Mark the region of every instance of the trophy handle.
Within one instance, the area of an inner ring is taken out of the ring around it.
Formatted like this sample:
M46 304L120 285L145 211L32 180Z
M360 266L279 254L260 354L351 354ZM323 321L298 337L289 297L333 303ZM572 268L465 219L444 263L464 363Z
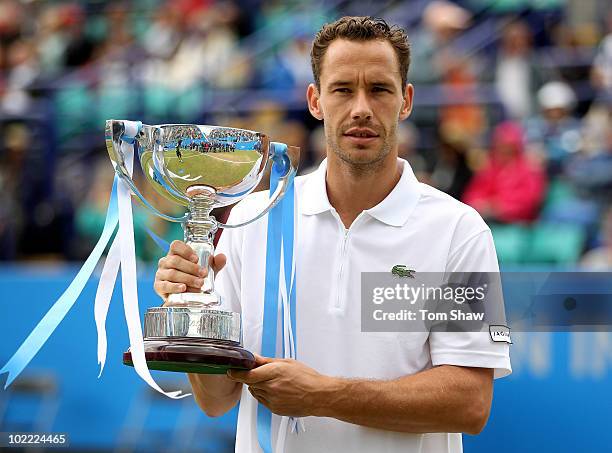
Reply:
M155 215L170 222L183 223L187 220L189 214L185 214L180 217L175 217L167 215L161 212L156 208L149 203L146 199L139 191L136 187L132 179L117 168L115 170L117 175L124 181L128 184L132 193L140 203L142 205L149 210Z
M134 131L126 131L126 125L123 121L111 120L107 120L105 132L107 148L116 173L129 187L132 193L143 206L151 211L154 215L171 222L182 223L187 220L187 214L180 217L175 217L164 214L154 207L151 204L139 191L133 181L125 165L125 157L121 148L123 142L129 143L138 143L137 137L141 132L143 126L139 123L139 127L133 127ZM134 159L138 159L135 154Z
M297 165L299 161L299 148L294 146L288 146L275 142L270 142L270 161L274 164L282 165L285 169L284 174L279 178L279 182L277 187L270 199L267 207L260 213L248 220L237 224L225 224L217 221L218 226L222 228L238 228L249 224L259 219L268 213L282 198L285 194L288 188L290 183L297 172Z

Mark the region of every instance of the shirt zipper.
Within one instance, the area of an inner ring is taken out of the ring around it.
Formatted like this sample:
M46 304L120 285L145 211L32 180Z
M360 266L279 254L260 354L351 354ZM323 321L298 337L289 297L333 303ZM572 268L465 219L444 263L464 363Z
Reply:
M343 232L343 237L340 258L340 266L338 272L338 281L336 287L335 301L333 303L333 309L338 311L342 310L343 306L342 302L343 286L345 267L347 259L347 255L348 245L350 238L351 229L354 229L356 225L364 214L364 212L362 212L357 216L348 229L344 227L341 219L337 212L332 207L332 213L338 222L342 232Z
M341 310L342 306L341 302L341 298L343 286L343 279L345 263L346 260L348 240L349 240L350 229L344 229L344 233L341 251L340 260L340 265L338 275L338 279L336 299L334 307L337 310Z

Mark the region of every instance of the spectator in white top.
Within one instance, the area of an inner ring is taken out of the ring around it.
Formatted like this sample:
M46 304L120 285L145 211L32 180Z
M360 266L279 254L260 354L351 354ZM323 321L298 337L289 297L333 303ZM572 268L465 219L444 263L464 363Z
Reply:
M516 119L527 119L533 112L534 108L533 101L535 92L541 81L541 76L538 69L537 58L533 51L532 38L527 22L516 21L508 24L504 30L502 37L495 67L495 85L501 101L509 117Z

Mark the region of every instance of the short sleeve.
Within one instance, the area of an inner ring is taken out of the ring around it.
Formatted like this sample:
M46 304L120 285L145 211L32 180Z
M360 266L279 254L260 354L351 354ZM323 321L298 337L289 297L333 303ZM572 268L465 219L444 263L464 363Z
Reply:
M509 344L504 342L494 342L488 331L474 332L431 332L429 336L430 355L433 366L444 365L490 368L494 368L494 378L503 377L511 373L511 367L509 353ZM458 246L450 255L447 264L446 273L459 272L499 272L497 259L492 236L488 227L486 230L475 233Z

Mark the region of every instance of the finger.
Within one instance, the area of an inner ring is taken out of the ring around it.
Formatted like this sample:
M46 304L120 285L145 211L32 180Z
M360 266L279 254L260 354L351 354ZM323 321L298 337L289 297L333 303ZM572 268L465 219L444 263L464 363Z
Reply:
M267 395L263 393L263 391L255 389L255 388L249 386L248 389L252 396L259 402L267 406L269 405L268 398L267 400Z
M172 282L175 283L182 283L189 286L193 287L198 288L202 287L204 280L203 278L197 277L187 273L179 271L175 269L159 269L156 274L155 280Z
M194 276L204 277L205 276L202 268L197 264L189 261L182 257L178 255L169 255L159 260L158 267L161 269L175 269Z
M259 366L269 363L271 363L275 361L275 359L267 357L262 356L256 353L254 353L254 356L256 360L256 365Z
M208 261L209 266L212 267L214 273L216 274L222 270L226 263L226 257L223 253L215 256L209 256ZM200 275L206 277L208 274L208 270L203 268Z
M238 382L242 382L248 384L250 383L251 376L249 375L249 371L246 371L229 369L226 374L227 374L228 378Z
M258 399L269 400L269 396L267 392L263 389L252 386L247 387L249 391L254 397Z
M186 285L181 283L177 283L166 281L157 281L157 279L154 283L154 289L158 295L164 299L170 294L175 294L184 292L186 289Z
M191 247L182 241L176 240L171 243L169 251L169 255L177 255L182 257L187 260L194 262L197 262L197 256Z
M230 369L227 374L230 379L250 385L255 384L269 380L273 379L276 375L271 367L264 365L257 368L250 370L242 370Z

